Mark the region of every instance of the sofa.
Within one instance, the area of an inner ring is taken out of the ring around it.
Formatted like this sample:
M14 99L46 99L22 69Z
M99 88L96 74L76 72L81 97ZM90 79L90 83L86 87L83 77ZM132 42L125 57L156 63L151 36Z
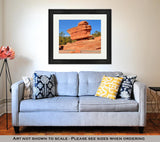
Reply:
M24 99L24 86L25 86L23 81L18 81L12 85L12 126L14 127L15 133L19 133L19 127L22 126L122 126L135 127L139 128L139 132L142 133L145 125L146 125L146 87L143 83L136 81L133 86L132 100L128 100L120 98L113 100L105 98L100 97L96 97L95 94L103 76L104 75L111 77L115 77L117 74L122 76L123 72L97 72L91 71L71 72L58 72L40 71L36 71L36 73L48 76L54 74L56 78L56 96L51 98L39 99Z

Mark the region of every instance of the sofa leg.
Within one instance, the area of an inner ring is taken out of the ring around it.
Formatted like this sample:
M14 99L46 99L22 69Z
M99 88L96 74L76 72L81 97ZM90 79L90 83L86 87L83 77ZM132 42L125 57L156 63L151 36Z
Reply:
M139 133L143 133L144 129L144 127L139 127Z
M14 129L15 133L19 133L19 126L14 126Z

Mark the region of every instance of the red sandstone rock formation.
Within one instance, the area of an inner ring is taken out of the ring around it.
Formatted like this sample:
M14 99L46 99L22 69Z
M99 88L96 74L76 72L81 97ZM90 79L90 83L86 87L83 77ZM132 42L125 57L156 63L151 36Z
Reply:
M77 27L73 27L73 28L67 30L67 32L71 35L71 39L73 40L88 39L93 36L91 34L90 36L91 26L87 24L89 23L85 21L81 21L78 25Z
M89 40L79 40L73 43L67 43L67 44L63 46L63 50L59 50L60 53L101 53L101 37L97 37L97 38Z
M101 36L97 37L95 37L96 42L97 41L101 41Z
M71 39L74 40L78 40L72 43L68 43L65 45L60 45L59 48L59 53L87 53L85 54L92 53L101 53L101 36L97 37L96 37L93 39L88 39L93 36L91 34L90 36L91 26L87 24L89 23L85 21L81 21L78 25L77 27L74 27L66 31L71 35Z

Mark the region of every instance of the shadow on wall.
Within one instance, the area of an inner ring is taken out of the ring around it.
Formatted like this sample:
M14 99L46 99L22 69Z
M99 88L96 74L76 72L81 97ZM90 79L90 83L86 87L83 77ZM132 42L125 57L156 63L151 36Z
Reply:
M23 56L16 56L16 58L12 61L10 61L10 68L12 79L13 84L15 81L18 81L22 79L22 75L23 76L28 74L28 72L33 65L32 66L33 62L32 63L31 59L28 58Z

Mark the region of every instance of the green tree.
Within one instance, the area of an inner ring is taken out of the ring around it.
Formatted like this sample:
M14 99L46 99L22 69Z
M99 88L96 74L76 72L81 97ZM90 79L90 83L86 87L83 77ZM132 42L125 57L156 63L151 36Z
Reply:
M59 45L62 45L62 38L63 37L59 36Z
M60 37L64 37L65 35L65 33L64 32L60 32L59 35Z
M67 38L66 36L66 43L69 43L67 42L72 43L72 41L69 35Z
M59 45L65 45L66 44L65 39L65 33L64 32L60 32L59 35Z
M71 36L65 36L65 33L64 32L60 32L59 35L59 45L66 45L68 43L72 43L73 42L70 37Z
M96 31L92 34L94 38L95 37L101 36L101 32L97 31Z
M62 37L62 45L65 45L66 43L66 38L64 37Z

